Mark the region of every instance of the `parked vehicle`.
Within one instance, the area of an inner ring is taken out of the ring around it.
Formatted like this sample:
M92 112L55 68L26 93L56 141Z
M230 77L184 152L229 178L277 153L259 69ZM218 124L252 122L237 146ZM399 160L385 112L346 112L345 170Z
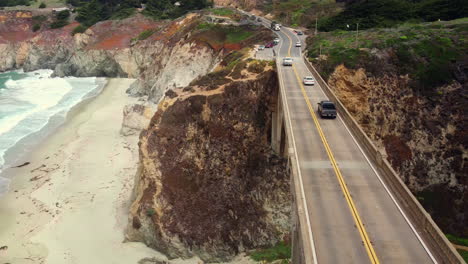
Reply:
M272 42L271 42L267 44L266 43L265 48L270 48L274 47L274 43Z
M314 85L315 83L315 81L313 77L311 76L306 76L305 78L304 76L303 83L305 85Z
M301 47L301 42L299 41L297 42L296 42L295 46L297 47Z
M275 31L280 31L280 25L278 24L276 24L274 28Z
M293 60L292 58L288 57L284 58L283 59L283 66L292 66Z
M337 115L336 108L333 102L329 101L320 101L322 102L318 103L318 110L317 110L320 116L323 118L327 117L336 118Z
M264 50L265 49L265 45L259 45L258 48L258 50Z
M270 25L270 28L272 29L276 28L275 27L278 23L276 21L272 21Z
M257 18L257 22L261 22L261 18Z
M297 31L297 35L303 35L303 32L301 31Z
M279 38L276 38L272 41L276 44L279 44L280 40Z

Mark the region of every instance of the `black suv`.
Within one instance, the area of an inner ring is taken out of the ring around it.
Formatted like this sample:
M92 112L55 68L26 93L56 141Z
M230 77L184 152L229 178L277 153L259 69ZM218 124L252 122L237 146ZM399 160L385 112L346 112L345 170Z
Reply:
M333 102L329 101L320 101L322 102L318 103L318 111L319 115L323 118L325 117L336 118L337 115L336 108Z

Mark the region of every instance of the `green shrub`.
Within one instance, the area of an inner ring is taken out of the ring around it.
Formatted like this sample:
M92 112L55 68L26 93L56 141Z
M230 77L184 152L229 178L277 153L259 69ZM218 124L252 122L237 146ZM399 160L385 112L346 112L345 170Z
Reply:
M117 20L121 20L130 17L135 14L136 9L134 8L124 8L126 9L121 9L116 12L112 15L110 19Z
M226 36L226 39L228 43L238 43L242 41L247 39L253 35L253 33L249 31L244 30L241 28L237 28L239 29L230 30Z
M73 29L72 34L73 35L77 34L78 33L83 33L85 32L87 28L84 26L80 24L80 25L77 26Z
M267 64L267 62L265 61L254 61L250 63L247 69L248 71L254 73L258 73L256 74L263 72L265 67Z
M150 208L146 210L146 215L149 217L151 217L156 214L156 211L152 208Z
M59 20L65 20L69 18L70 14L71 13L67 10L62 10L64 11L61 11L56 14L56 18Z
M242 62L237 63L230 74L233 79L240 79L242 76L242 70L245 69L246 65L246 62L244 61L240 61Z
M0 0L0 8L6 7L9 6L13 6L22 5L29 6L30 4L30 0Z
M34 16L32 17L32 21L37 23L41 23L47 20L47 17L43 15L37 15L39 16Z
M220 16L230 16L234 14L234 11L232 9L226 8L214 8L209 10L212 14Z
M450 234L446 234L446 236L450 242L454 243L455 244L463 246L467 246L468 248L468 238L457 237L457 236Z
M41 26L39 25L41 24L34 24L32 28L32 31L35 32L39 30Z
M42 8L40 9L45 8L47 7L45 3L43 2L41 2L39 6L39 8Z
M154 29L148 29L143 31L138 35L137 39L140 40L144 40L151 36L155 31Z
M461 249L457 249L457 250L462 257L467 264L468 262L468 251L463 250Z
M69 24L67 23L69 22L62 20L57 20L50 24L50 28L53 29L55 29L63 27Z
M269 248L258 250L250 254L250 256L253 260L258 261L267 261L271 262L276 260L285 259L290 259L291 257L291 249L290 245L287 245L283 242L281 242L276 245L270 248Z

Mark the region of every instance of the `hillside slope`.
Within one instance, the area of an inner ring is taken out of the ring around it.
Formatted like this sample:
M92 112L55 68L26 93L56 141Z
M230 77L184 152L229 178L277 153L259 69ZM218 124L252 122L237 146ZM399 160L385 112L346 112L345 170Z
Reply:
M339 31L324 33L309 39L310 48L309 56L324 77L366 132L388 157L389 161L443 231L468 237L468 137L467 132L468 92L468 20L462 19L456 21L419 24L407 24L391 29L374 29L361 32L357 43L355 32Z

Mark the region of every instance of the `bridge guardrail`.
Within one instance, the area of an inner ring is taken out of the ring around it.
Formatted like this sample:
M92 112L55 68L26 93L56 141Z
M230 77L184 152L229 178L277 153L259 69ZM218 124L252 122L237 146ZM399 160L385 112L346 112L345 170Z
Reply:
M316 81L320 84L328 98L335 103L338 112L342 119L355 137L371 161L377 165L377 169L392 193L404 212L409 216L410 220L415 226L417 231L439 263L465 263L461 257L439 228L403 182L387 160L372 142L338 98L309 61L306 56L302 56L306 65L315 77Z
M307 230L307 219L305 214L304 201L305 197L301 196L301 190L300 181L298 180L299 174L299 169L296 164L297 157L289 150L294 149L293 140L288 138L287 142L288 154L288 162L290 169L292 187L291 185L291 192L293 193L295 208L293 208L295 214L293 218L293 228L294 233L293 238L297 240L292 242L292 260L294 264L312 264L313 257L309 249L312 248L312 241L310 241L308 234L309 230ZM285 131L292 131L292 126L290 116L287 105L287 100L284 88L280 80L279 81L279 95L281 99L282 107L284 115L284 119ZM275 60L277 71L279 71L280 67L277 57ZM278 72L278 79L280 77Z

